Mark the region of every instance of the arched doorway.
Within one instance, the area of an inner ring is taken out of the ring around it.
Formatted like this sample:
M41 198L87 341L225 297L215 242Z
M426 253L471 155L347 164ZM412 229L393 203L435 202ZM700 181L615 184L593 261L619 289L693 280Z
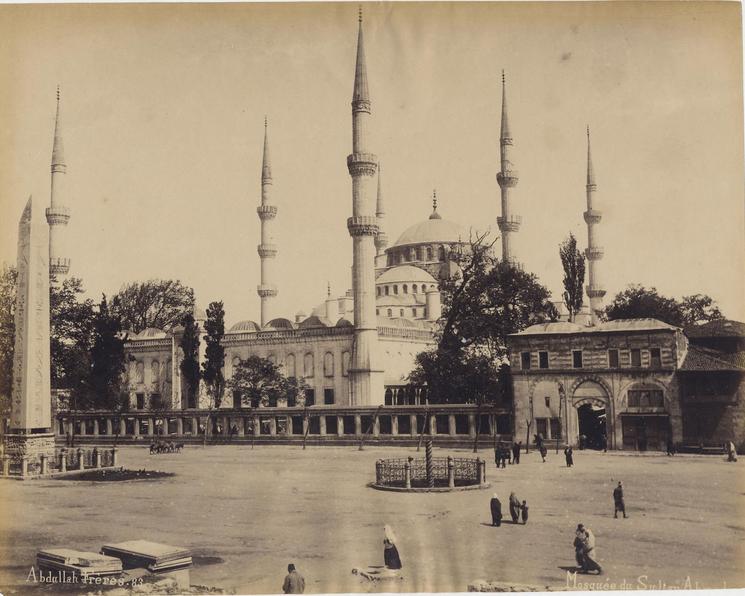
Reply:
M612 413L610 409L610 401L607 389L598 381L588 379L578 384L573 390L571 400L574 409L576 425L574 434L577 446L582 449L606 449L613 434L612 423Z
M580 449L605 449L607 445L606 410L605 406L589 402L581 405L577 409L579 440L579 445Z

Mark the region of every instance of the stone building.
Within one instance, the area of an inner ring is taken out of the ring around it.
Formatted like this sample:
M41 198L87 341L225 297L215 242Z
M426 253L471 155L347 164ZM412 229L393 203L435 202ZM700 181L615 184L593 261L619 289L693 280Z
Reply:
M516 439L533 441L534 435L540 434L551 443L579 445L581 436L588 447L633 450L664 450L669 437L675 444L714 446L730 440L741 446L745 440L745 406L743 399L745 372L745 325L731 321L711 323L685 330L689 337L680 329L653 319L612 320L588 327L565 322L536 325L508 337L514 391L514 429Z

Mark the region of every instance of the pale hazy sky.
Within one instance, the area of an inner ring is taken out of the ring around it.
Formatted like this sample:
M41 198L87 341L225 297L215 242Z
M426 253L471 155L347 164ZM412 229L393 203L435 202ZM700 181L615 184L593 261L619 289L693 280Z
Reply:
M155 277L179 279L195 288L199 304L224 299L229 323L259 316L258 206L264 114L269 116L275 200L280 210L276 221L278 313L289 317L322 301L329 280L336 295L350 286L351 246L345 223L351 212L351 183L344 160L351 151L351 102L357 28L357 4L24 6L0 6L0 112L4 124L0 129L0 260L15 262L16 226L28 194L47 204L56 84L62 85L64 139L67 165L71 275L82 277L92 297L115 292L123 283ZM500 69L506 69L515 164L521 179L513 192L514 212L524 217L514 248L519 259L560 299L562 275L557 246L571 230L585 247L585 125L591 125L598 205L605 215L598 231L606 255L600 266L609 298L631 282L653 285L666 294L710 293L729 317L745 320L745 246L742 79L739 3L364 4L366 47L373 112L373 149L383 165L388 232L391 244L405 228L429 216L432 188L437 188L441 215L468 227L496 229Z

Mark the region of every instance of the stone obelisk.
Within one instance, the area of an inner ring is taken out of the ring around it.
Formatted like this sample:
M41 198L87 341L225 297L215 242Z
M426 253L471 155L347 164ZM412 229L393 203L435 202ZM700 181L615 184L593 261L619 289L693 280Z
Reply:
M49 229L41 208L34 206L30 197L20 219L18 232L17 291L15 310L15 338L11 416L9 433L5 435L5 454L17 459L27 458L32 471L38 463L41 455L54 456L54 435L51 428L49 267Z

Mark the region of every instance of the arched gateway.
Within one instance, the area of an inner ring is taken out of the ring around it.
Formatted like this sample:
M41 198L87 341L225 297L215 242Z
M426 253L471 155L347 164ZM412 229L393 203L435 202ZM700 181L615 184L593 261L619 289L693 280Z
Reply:
M597 380L585 379L575 385L571 394L570 403L572 407L570 414L572 418L571 423L572 436L576 445L581 448L602 449L608 447L608 437L612 437L612 419L610 393L606 387Z

